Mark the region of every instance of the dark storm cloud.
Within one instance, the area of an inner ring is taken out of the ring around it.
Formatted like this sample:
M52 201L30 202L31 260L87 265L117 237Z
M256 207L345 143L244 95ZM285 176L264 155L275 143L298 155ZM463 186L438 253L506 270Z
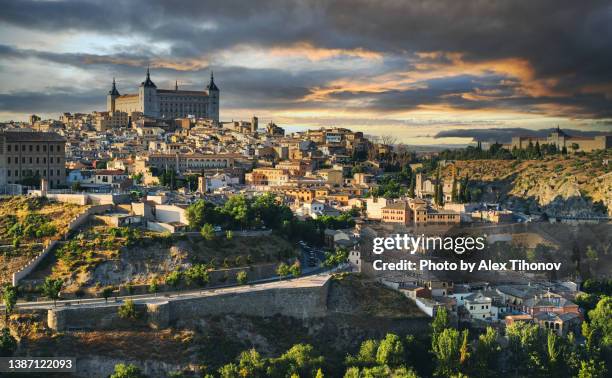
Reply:
M501 79L496 83L466 82L464 77L440 79L438 83L428 80L426 88L415 90L389 90L374 94L352 90L334 93L331 100L363 99L365 108L377 110L410 110L420 105L445 104L462 109L508 108L547 113L556 105L560 107L556 112L566 116L572 111L576 117L611 118L612 100L612 4L608 1L585 1L563 0L477 1L435 0L384 2L373 0L301 1L270 0L250 1L144 1L52 1L0 0L0 22L49 33L60 32L85 32L116 36L135 35L152 42L166 42L170 46L168 56L154 56L145 48L133 49L129 47L109 58L84 54L62 54L25 52L1 46L0 55L32 55L58 63L79 66L85 61L118 65L117 60L135 60L139 62L167 58L178 60L209 56L240 44L267 48L307 42L318 48L343 49L363 49L382 53L386 57L412 57L415 52L461 53L463 61L468 64L511 58L525 60L533 71L533 80L545 80L548 93L512 95L509 91L521 89L513 77L498 78L499 72L489 77ZM245 69L240 72L246 78L225 77L229 99L250 106L264 106L266 101L255 98L250 90L254 88L273 102L269 107L281 106L293 102L312 88L351 74L352 67L347 66L345 75L333 70L307 71L301 74ZM461 94L485 88L497 90L499 94L480 102L467 98ZM385 58L382 69L395 70L402 66L395 58ZM136 69L124 64L118 74L136 74ZM441 54L435 62L452 64L452 60ZM187 80L190 74L174 73ZM193 74L200 74L201 68L193 69ZM333 105L322 102L317 104L324 107Z
M70 88L50 88L47 93L37 92L0 93L0 109L26 113L31 112L35 108L37 112L44 113L57 113L58 109L70 111L85 109L97 109L100 102L100 93L95 91L80 92L76 92Z
M548 129L534 130L522 128L511 128L497 129L459 129L442 131L436 134L434 138L447 138L452 137L471 138L475 141L507 143L511 142L512 137L518 135L528 137L535 137L542 138L547 136L555 129ZM599 135L608 135L610 133L593 131L586 131L564 128L563 132L576 137L591 137Z

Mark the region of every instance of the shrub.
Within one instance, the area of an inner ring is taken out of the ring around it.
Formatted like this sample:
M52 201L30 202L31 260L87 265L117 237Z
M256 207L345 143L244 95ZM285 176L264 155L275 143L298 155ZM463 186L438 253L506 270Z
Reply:
M182 277L182 273L178 270L174 270L167 275L165 279L165 283L170 286L175 287L179 284Z
M246 284L248 279L247 272L245 271L241 271L236 274L236 280L239 285L241 285Z
M137 318L138 316L133 300L129 299L127 299L118 309L118 314L120 318L125 319L129 319L133 320Z

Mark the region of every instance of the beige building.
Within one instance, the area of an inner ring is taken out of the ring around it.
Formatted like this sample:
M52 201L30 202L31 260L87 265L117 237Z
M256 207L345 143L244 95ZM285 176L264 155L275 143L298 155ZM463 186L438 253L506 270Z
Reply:
M381 197L376 198L368 197L365 204L367 217L368 219L377 220L382 220L382 210L386 205L387 207L388 199Z
M285 185L289 182L290 176L288 169L274 168L256 168L252 172L245 174L245 182L250 185L261 186L280 186Z
M178 83L175 83L175 89L158 89L151 79L149 69L147 69L146 78L140 85L137 94L119 94L114 78L112 87L107 96L107 112L123 111L129 114L140 113L153 118L182 118L191 115L197 118L207 118L219 123L219 108L220 92L214 81L212 73L206 91L187 91L178 89Z
M232 168L234 165L234 155L212 154L161 154L151 154L143 159L138 159L135 161L134 170L137 173L145 173L148 169L153 168L159 170L167 169L182 173L191 172L201 172L202 170Z
M95 127L97 131L105 131L111 129L124 128L129 126L129 118L128 113L119 111L109 112L94 112L94 119Z
M400 201L391 203L381 209L382 215L382 221L386 223L396 223L406 225L410 224L412 220L411 215L411 211L408 205L405 201Z
M65 146L66 140L57 133L51 133L24 131L9 131L0 133L0 186L20 183L25 179L46 178L51 188L66 184L65 155Z
M330 169L324 169L316 171L316 174L325 180L327 184L335 186L338 186L343 184L343 178L342 171L338 170Z
M524 149L528 147L530 143L534 146L537 142L540 146L544 144L555 145L560 151L565 147L569 153L570 152L582 151L587 152L612 148L612 135L603 135L592 137L579 137L571 136L564 132L558 127L546 138L524 137L518 136L512 138L512 142L510 148Z

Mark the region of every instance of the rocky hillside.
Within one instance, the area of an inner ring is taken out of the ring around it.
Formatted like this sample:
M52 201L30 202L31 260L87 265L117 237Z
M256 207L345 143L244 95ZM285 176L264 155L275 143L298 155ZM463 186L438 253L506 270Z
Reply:
M612 162L608 163L612 154L608 151L582 155L559 157L549 157L543 160L514 161L510 160L487 160L459 161L453 162L460 177L467 175L474 184L483 190L483 200L502 201L514 207L537 212L542 210L551 216L559 215L566 216L590 216L605 213L612 215ZM443 173L448 177L451 173L451 165L447 165Z
M428 331L430 318L423 314L410 299L377 283L365 280L356 275L340 275L331 282L327 306L329 314L325 317L302 320L283 316L259 317L231 314L220 316L211 316L204 314L196 320L175 325L170 329L153 330L146 328L118 331L99 331L55 333L45 327L45 315L41 312L33 317L25 314L14 316L13 325L19 324L22 320L28 324L28 332L22 332L18 355L75 356L79 359L79 367L87 370L81 376L101 377L108 376L117 362L130 362L142 367L150 377L167 377L170 372L181 370L200 371L214 372L223 364L234 360L244 349L255 348L266 357L278 356L293 345L299 343L309 343L320 353L325 356L325 376L342 376L344 359L347 353L356 353L361 342L370 338L380 339L387 333L425 335Z

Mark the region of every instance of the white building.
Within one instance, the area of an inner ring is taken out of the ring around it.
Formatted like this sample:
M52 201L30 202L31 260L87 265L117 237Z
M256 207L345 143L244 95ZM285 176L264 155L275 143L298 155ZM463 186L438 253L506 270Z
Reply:
M492 298L486 296L481 293L473 293L463 299L465 308L469 313L472 319L489 320L497 318L497 314L493 313L492 302Z

